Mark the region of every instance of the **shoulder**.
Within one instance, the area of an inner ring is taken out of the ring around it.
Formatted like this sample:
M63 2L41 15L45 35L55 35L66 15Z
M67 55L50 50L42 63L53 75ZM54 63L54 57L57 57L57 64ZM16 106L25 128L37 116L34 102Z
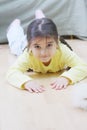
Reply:
M66 47L68 46L61 43L59 43L59 49L61 53L61 57L65 57L63 58L67 57L65 58L75 57L73 58L77 57L77 54L73 51L69 49L71 48Z
M29 58L29 54L26 48L23 53L19 56L18 56L17 60L18 62L23 61L27 61Z
M59 51L60 49L61 53L74 53L68 46L60 42L59 41L58 47L59 45Z
M69 49L66 45L60 42L59 41L58 47L59 45L59 49L63 50L64 49Z

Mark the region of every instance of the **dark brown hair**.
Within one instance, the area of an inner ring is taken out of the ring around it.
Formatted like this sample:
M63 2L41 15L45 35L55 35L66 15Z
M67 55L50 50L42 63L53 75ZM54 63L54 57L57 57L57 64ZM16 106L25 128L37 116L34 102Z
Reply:
M47 37L45 38L49 37L53 37L58 45L58 32L57 28L55 24L51 19L47 18L40 18L42 19L37 19L31 22L28 27L27 30L27 38L28 44L27 49L29 50L30 45L32 40L33 40L38 37ZM66 44L72 51L72 49L68 44L63 38L61 39L60 37L60 41L64 44Z
M27 30L27 38L29 46L30 46L31 41L35 38L38 37L53 37L57 43L58 41L58 32L56 26L52 20L47 18L40 18L42 19L37 19L30 23Z

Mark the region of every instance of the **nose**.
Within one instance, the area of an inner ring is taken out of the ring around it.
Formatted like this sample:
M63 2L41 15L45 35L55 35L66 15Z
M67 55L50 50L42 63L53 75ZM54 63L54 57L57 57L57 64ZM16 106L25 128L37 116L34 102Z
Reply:
M41 56L44 56L45 58L46 54L46 49L42 49L41 52Z

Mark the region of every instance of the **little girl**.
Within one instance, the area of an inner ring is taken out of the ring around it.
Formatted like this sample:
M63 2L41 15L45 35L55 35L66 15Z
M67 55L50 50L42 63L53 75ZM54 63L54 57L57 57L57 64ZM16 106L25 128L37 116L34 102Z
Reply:
M44 15L40 15L39 17L30 23L27 29L27 39L28 43L27 43L27 47L24 51L18 58L14 65L11 67L10 68L7 75L7 79L9 83L16 87L21 88L27 90L32 93L32 92L36 92L37 93L42 92L45 90L43 85L38 84L35 80L33 80L27 75L25 73L27 70L32 69L33 71L39 73L37 72L45 73L52 72L54 73L69 67L70 69L64 72L58 77L56 78L54 82L50 83L51 87L56 90L60 90L65 88L69 85L81 80L87 76L87 64L80 59L74 52L69 49L72 49L68 47L68 46L61 43L58 38L58 34L56 26L52 20L44 17ZM15 23L15 27L18 23L18 19L11 24L11 25L8 31L8 33L10 32L14 25ZM20 42L23 37L20 37L18 41L16 42ZM26 46L26 43L24 43L25 44Z

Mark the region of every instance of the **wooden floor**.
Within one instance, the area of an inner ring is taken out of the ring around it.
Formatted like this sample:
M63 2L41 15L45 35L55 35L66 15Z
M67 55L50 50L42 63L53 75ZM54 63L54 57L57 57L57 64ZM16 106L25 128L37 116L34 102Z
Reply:
M53 90L50 87L50 83L57 75L58 74L39 75L33 74L32 76L35 78L45 86L46 90L44 93L38 94L32 94L24 90L20 90L16 88L15 88L8 84L5 78L9 66L15 61L16 57L10 54L9 48L8 45L0 45L0 130L87 130L87 111L81 110L73 107L71 93L74 86L71 86L64 90L59 91ZM74 40L70 40L69 43L77 54L86 61L87 61L87 41ZM83 82L87 83L87 79L84 80L79 83Z

